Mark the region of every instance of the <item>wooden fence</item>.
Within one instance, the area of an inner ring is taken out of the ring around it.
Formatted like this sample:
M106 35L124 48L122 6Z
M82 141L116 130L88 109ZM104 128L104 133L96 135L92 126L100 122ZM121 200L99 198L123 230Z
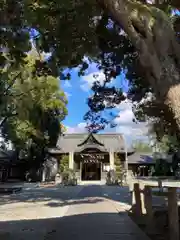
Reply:
M150 226L153 221L153 215L152 194L152 187L167 188L168 190L168 212L169 226L170 240L179 240L179 236L180 232L179 227L179 217L178 208L177 189L180 188L180 181L176 180L169 179L147 178L137 178L132 180L131 191L132 189L132 210L133 210L135 214L140 216L141 214L146 213L149 224Z

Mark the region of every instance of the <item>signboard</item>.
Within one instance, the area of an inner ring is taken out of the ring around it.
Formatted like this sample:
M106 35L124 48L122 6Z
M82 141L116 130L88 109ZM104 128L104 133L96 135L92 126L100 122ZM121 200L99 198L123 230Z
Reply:
M80 155L83 160L87 159L86 160L88 159L95 160L103 160L104 158L104 154L92 154L89 153L85 154L80 154Z
M100 163L100 161L95 159L85 159L84 158L83 163Z

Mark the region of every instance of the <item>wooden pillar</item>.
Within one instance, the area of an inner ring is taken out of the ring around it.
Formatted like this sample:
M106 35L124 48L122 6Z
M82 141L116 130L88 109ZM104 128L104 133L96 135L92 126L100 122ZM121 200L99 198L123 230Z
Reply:
M178 208L176 188L168 188L168 212L169 226L169 230L170 240L179 240L179 221Z
M149 233L153 231L154 227L153 220L153 214L152 199L152 190L150 186L145 186L144 191L144 205L146 210L147 220L147 230Z
M82 181L82 170L83 164L81 160L80 165L80 177L79 181Z
M145 201L145 196L144 191L145 187L144 184L141 183L139 186L140 188L140 193L141 207L142 214L146 214Z
M71 152L69 154L69 169L74 169L74 154L75 153Z
M132 211L136 214L134 215L141 216L142 214L142 209L141 198L140 187L138 183L135 183L134 186L132 194Z
M110 168L110 169L114 169L114 152L110 151L109 154Z
M150 186L145 186L144 191L144 196L145 206L146 212L148 216L148 218L152 219L153 218L153 214L152 201L152 191Z

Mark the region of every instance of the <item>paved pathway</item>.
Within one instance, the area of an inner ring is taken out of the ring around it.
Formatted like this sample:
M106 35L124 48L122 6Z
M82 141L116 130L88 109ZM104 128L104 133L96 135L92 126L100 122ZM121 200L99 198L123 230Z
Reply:
M24 193L14 197L15 202L3 204L0 208L0 212L1 212L4 208L4 219L2 214L0 213L0 219L5 221L0 221L0 239L3 240L55 240L91 240L149 240L132 221L127 215L125 211L126 205L125 195L126 191L122 194L124 203L117 205L115 193L119 192L119 188L111 192L109 187L95 185L93 186L81 186L58 189L54 188L45 190L46 189L37 189L29 192L28 196ZM18 212L17 218L14 214L9 213ZM23 204L27 204L24 209ZM34 206L33 214L31 212ZM18 205L20 209L16 209ZM9 221L13 219L17 221ZM12 204L15 204L13 208ZM8 214L8 209L10 210Z

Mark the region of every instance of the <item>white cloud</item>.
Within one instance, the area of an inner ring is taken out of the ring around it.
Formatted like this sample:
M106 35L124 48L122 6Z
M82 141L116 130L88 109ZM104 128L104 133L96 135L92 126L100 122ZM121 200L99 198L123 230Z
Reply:
M82 78L82 84L80 86L82 90L88 92L91 88L92 87L94 82L98 80L99 81L101 82L99 83L103 83L105 78L105 77L104 73L100 72L96 72L89 74L83 77Z
M72 86L72 85L69 80L66 80L63 85L65 88L71 88Z
M116 106L116 110L118 110L118 115L114 120L114 122L117 126L114 128L109 128L107 125L107 129L104 131L111 132L115 132L123 134L123 135L129 139L133 140L134 139L143 139L147 138L148 130L148 123L140 122L133 122L133 119L135 119L134 112L133 114L132 107L133 105L131 101L127 100L125 100L120 104ZM67 132L70 133L80 133L87 132L86 125L86 123L85 122L81 122L83 123L79 123L77 126L71 127L67 127Z
M71 93L65 92L64 92L67 98L69 98L73 95Z
M67 131L65 132L70 133L82 133L87 132L86 125L87 124L83 122L81 123L80 123L77 125L73 127L70 127L66 126Z
M148 130L148 125L147 123L137 122L133 122L133 119L135 119L134 112L133 114L132 107L132 102L128 101L130 100L126 100L117 106L117 108L119 111L118 116L114 119L114 123L117 125L115 129L115 131L123 134L132 138L134 138L142 136L142 137L147 136Z
M87 92L92 88L93 84L95 81L99 81L101 85L102 83L103 85L105 78L105 74L103 72L99 71L98 72L94 72L87 75L81 78L83 79L81 79L82 85L81 83L80 87L83 91Z
M120 105L119 103L116 107L118 109L122 111L128 109L132 109L133 104L132 103L130 100L126 99L127 100L122 101ZM122 94L126 97L128 95L125 93Z
M135 122L133 125L133 123L129 125L128 124L124 125L120 125L115 128L115 130L116 132L124 134L124 135L129 137L133 139L141 137L143 137L147 136L148 130L147 124L145 123L139 123L135 124Z
M117 124L122 124L127 125L128 123L128 125L133 122L134 116L133 111L132 113L132 109L127 109L120 111L118 117L113 121Z
M132 102L128 101L130 100L126 100L122 102L120 103L122 104L117 105L116 109L119 110L119 115L118 113L117 119L116 117L114 121L115 123L116 124L122 125L132 124L133 120L134 119L135 119L134 113L132 111Z

